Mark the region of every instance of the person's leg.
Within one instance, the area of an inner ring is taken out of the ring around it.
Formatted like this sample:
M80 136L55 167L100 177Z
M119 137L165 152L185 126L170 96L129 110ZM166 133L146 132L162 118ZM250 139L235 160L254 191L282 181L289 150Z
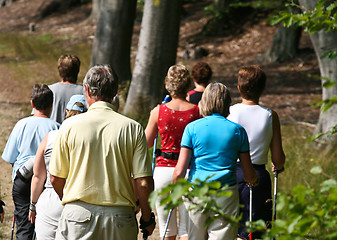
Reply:
M16 232L16 240L31 240L33 236L34 230L34 224L31 224L28 219L29 212L30 198L30 189L31 181L23 181L20 177L16 177L13 184L13 188L12 192L14 204L15 206L14 213L17 231Z
M181 204L178 208L179 216L179 220L178 235L180 240L188 240L188 224L189 218L187 210L184 204ZM187 178L189 174L189 170L187 170L185 178Z
M260 179L260 184L257 186L253 188L253 221L256 221L261 219L264 220L269 226L272 219L272 213L271 186L271 182L269 173L266 169L262 168L257 168L255 169ZM251 235L253 239L260 239L262 236L262 232L255 232Z
M247 233L245 225L246 221L249 221L249 193L250 195L249 188L245 180L244 181L244 177L242 169L239 165L237 171L237 181L239 196L240 210L240 214L242 214L242 218L239 222L238 237L242 239L248 239L248 233Z
M173 167L156 167L158 168L155 168L153 179L154 177L155 190L157 190L166 187L167 185L171 183L173 173L174 169ZM164 211L165 206L160 206L160 197L156 202L156 206L157 218L159 229L161 239L164 234L166 223L167 222L168 214L165 214L165 209ZM165 239L167 240L176 239L176 236L178 232L177 227L177 219L176 210L175 208L172 212L167 230L165 235Z
M216 219L208 228L208 239L210 240L214 240L227 239L232 240L236 238L238 233L238 227L234 225L229 222L222 219ZM229 187L228 190L232 192L232 195L228 197L223 197L216 200L217 204L223 209L225 214L235 216L233 217L238 217L239 215L239 196L238 192L237 185L236 185Z
M197 240L206 240L207 238L207 229L205 226L205 222L208 216L205 215L201 213L200 212L196 213L193 211L188 211L188 221L187 225L188 235L188 239ZM184 202L185 207L187 210L190 205L190 203L188 202Z

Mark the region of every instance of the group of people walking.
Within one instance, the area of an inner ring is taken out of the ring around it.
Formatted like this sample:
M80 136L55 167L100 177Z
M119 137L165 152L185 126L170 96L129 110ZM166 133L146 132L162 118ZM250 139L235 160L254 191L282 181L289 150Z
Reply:
M141 210L140 227L145 236L151 235L156 225L156 218L148 203L149 194L155 189L160 189L180 178L193 182L197 179L220 182L222 186L228 185L228 191L232 191L231 197L215 199L225 213L235 216L243 214L239 228L221 219L216 220L205 229L204 224L208 216L187 210L189 203L183 204L173 211L168 227L165 232L167 216L158 199L156 210L160 236L168 240L178 239L248 239L245 223L248 219L248 184L254 187L253 210L254 220L262 219L267 222L271 221L271 178L265 167L270 149L274 168L282 171L285 161L282 145L279 119L275 112L259 104L259 99L265 87L266 76L259 66L242 67L238 75L238 90L242 97L242 102L231 107L230 91L223 83L211 82L212 68L202 61L194 66L191 75L184 65L174 65L169 68L165 80L165 87L171 98L169 102L157 106L152 110L145 131L139 123L118 113L118 107L115 101L118 89L118 77L109 66L103 65L91 67L83 81L83 86L76 84L80 65L79 59L72 55L64 55L59 58L58 66L61 82L49 86L42 84L33 86L31 101L33 109L32 116L22 119L15 125L6 145L2 158L13 165L13 198L15 206L14 215L17 227L16 239L32 239L35 230L37 239L137 239L138 225L134 214L137 207ZM148 148L153 147L158 133L161 140L161 148L157 150L156 164L153 173L152 162L148 155ZM259 233L254 233L254 238L260 237ZM192 79L195 87L191 91Z

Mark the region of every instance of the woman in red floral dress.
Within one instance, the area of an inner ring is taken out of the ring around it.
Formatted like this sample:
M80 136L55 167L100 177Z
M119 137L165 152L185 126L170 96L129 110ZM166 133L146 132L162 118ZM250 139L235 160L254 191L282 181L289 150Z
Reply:
M165 86L172 99L171 101L165 104L159 105L151 111L149 120L145 130L148 146L150 149L153 145L157 132L159 132L161 140L161 150L159 155L156 160L156 166L154 172L155 189L160 189L171 183L172 175L178 159L180 148L181 138L186 125L200 117L198 106L188 102L186 99L186 95L191 83L191 78L189 72L185 66L181 65L174 65L169 68L165 81ZM177 221L176 210L173 210L168 228L165 237L166 240L176 239L177 233L181 240L187 240L186 219L187 215L184 206L179 206L179 231L177 227ZM164 206L160 206L158 200L156 206L158 218L160 234L161 238L164 234L167 214L164 214Z

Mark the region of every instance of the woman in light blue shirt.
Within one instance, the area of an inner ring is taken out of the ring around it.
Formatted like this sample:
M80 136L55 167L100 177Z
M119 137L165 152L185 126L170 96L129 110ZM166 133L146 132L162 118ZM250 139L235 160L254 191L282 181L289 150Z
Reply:
M231 215L238 216L239 208L239 203L238 192L236 182L236 164L238 157L241 161L244 169L246 182L252 184L258 180L256 173L253 169L250 158L249 149L249 145L247 135L243 127L226 119L229 113L229 108L231 101L229 91L226 86L220 83L212 83L207 86L199 104L200 112L204 118L195 121L187 125L184 132L181 143L181 149L177 165L173 175L173 182L183 177L190 163L191 165L189 176L189 181L194 183L196 179L204 180L208 177L212 177L207 181L220 181L222 186L229 185L229 189L233 194L229 197L225 197L217 199L219 206L223 208L225 213ZM237 235L238 228L219 218L207 228L203 227L208 216L190 211L189 216L188 232L190 239L234 239ZM190 204L186 203L187 207Z

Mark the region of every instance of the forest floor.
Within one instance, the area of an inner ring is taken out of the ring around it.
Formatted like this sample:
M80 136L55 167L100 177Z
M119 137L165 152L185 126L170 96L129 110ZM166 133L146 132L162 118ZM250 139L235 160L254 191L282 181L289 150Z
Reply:
M177 62L187 65L190 69L198 61L205 61L211 66L214 72L214 80L223 82L231 89L234 102L239 100L236 88L236 75L239 68L244 65L257 64L261 65L268 77L267 87L260 103L275 110L279 114L282 124L288 124L294 122L301 122L313 126L318 120L319 110L312 107L312 104L320 100L321 94L321 84L319 79L309 78L307 74L318 75L319 69L317 60L308 35L303 33L300 42L298 56L290 60L279 63L263 63L256 61L268 48L271 44L276 28L261 20L247 22L234 31L234 35L222 36L204 36L200 32L209 19L203 12L204 2L184 4L184 13L181 23ZM95 31L95 22L88 20L92 4L88 4L60 13L54 13L45 18L38 18L47 1L41 0L17 0L11 6L0 8L0 34L11 32L23 34L41 34L50 33L56 35L65 33L71 36L64 44L85 41L92 43ZM2 63L7 60L0 55L0 105L0 148L2 152L8 137L15 123L24 116L23 104L27 104L31 88L23 88L11 82L11 77ZM4 225L0 226L0 239L9 239L13 206L11 198L11 166L3 161L0 161L0 176L1 186L0 193L7 205L6 210L6 217ZM209 52L208 56L193 60L180 58L187 45L193 43L205 49ZM135 59L141 19L139 13L134 28L133 43L131 57ZM31 22L35 23L35 32L30 33L27 28Z

